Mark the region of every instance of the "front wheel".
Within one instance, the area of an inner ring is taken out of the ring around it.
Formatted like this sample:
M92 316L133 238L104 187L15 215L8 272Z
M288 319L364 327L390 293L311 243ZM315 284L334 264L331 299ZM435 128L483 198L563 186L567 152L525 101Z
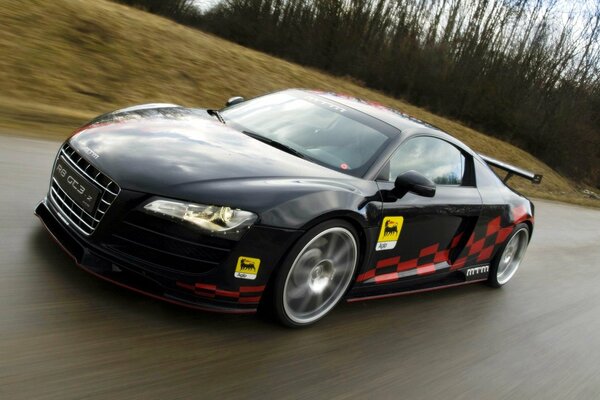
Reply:
M529 227L525 224L518 224L515 228L513 232L509 237L507 243L501 251L496 256L493 261L491 266L488 280L488 284L493 287L500 287L507 283L514 275L517 271L524 256L529 242Z
M321 224L308 231L292 248L276 278L273 296L275 313L280 321L285 325L291 327L307 326L319 320L331 311L344 295L354 275L358 259L358 242L354 228L347 222L340 220L333 220Z

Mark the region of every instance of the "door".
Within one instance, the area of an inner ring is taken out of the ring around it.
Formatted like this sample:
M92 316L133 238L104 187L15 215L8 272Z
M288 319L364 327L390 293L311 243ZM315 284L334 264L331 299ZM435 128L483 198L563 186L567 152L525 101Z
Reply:
M424 175L436 183L436 192L433 198L423 197L409 192L401 198L383 202L382 217L371 273L364 277L366 282L383 283L407 281L428 276L441 276L452 270L453 262L464 247L474 229L482 209L482 201L475 184L473 161L469 155L448 142L433 136L419 136L408 139L400 145L380 174L377 183L384 193L393 189L395 178L404 172L414 170Z

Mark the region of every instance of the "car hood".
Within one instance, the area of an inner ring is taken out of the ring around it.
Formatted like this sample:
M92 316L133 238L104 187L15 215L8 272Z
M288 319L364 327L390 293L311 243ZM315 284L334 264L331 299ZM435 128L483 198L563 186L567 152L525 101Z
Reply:
M361 180L332 170L282 151L259 141L216 121L207 115L206 111L171 107L158 110L138 110L110 114L100 117L82 128L71 137L70 144L85 158L110 177L124 189L143 192L161 196L188 200L262 208L267 206L265 197L277 197L283 190L290 197L296 190L305 192L309 186L311 191L336 190L359 192L355 184Z

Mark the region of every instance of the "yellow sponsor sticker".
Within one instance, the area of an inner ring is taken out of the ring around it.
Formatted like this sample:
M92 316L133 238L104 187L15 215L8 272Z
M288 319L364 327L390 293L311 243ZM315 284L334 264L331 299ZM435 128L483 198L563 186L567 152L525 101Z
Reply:
M403 224L403 217L399 216L392 217L384 217L378 240L376 247L376 251L386 250L393 249L396 245L396 244L401 232Z
M240 256L238 259L234 275L236 278L254 280L257 276L260 265L261 260L260 259L243 256Z

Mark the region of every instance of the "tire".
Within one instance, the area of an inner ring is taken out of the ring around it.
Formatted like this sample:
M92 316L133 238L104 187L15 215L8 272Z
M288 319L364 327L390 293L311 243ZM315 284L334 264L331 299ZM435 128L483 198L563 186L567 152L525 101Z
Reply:
M313 324L328 314L343 297L354 277L359 257L359 246L356 232L352 225L342 220L331 220L318 225L306 232L292 248L286 257L275 280L272 295L273 313L282 324L289 327L301 327Z
M530 232L528 225L524 224L518 224L508 238L506 243L497 254L492 262L488 278L488 285L498 288L503 286L510 281L517 271L528 247Z

